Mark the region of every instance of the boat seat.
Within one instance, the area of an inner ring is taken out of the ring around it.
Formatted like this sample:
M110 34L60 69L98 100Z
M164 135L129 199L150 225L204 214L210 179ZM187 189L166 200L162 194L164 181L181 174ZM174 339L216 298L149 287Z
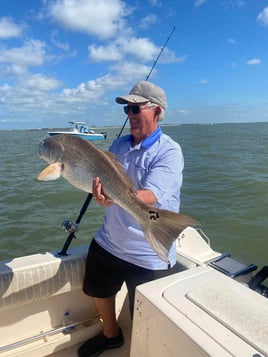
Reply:
M208 237L201 231L199 231L191 227L187 227L186 229L182 231L178 238L177 243L177 254L193 262L197 265L207 264L232 278L247 274L257 269L257 266L254 264L246 265L242 263L231 258L229 253L220 253L215 251L210 247L210 243Z
M64 293L74 289L81 289L84 275L87 246L83 246L72 249L72 255L61 257L56 256L51 253L39 254L17 258L10 261L1 261L0 266L0 311L6 309L19 305L26 304L35 301L45 299L50 296Z
M177 240L177 248L176 246L177 255L180 255L193 262L197 265L201 265L205 263L221 256L221 254L213 250L210 246L209 239L205 235L200 233L195 229L191 227L188 227L182 231L179 236Z

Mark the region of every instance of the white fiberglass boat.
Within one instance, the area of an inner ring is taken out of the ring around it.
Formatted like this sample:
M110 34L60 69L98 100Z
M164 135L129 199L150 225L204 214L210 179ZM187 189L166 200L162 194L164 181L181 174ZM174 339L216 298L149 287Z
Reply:
M125 337L125 344L120 348L104 352L102 356L132 357L211 356L220 357L234 356L253 357L268 356L268 289L261 283L267 275L267 267L252 277L252 273L256 268L255 264L247 266L213 250L202 232L189 227L178 236L177 249L178 273L137 287L135 299L134 320L130 321L125 286L117 297L117 312L121 328ZM40 356L67 357L77 356L77 350L81 343L98 333L102 328L102 323L90 298L82 293L82 286L87 250L87 245L71 249L68 255L64 256L50 253L33 255L0 262L0 350L1 356L36 357ZM70 315L66 326L65 315Z
M72 126L71 127L69 131L50 131L47 133L51 136L52 136L60 134L67 134L80 137L86 140L94 141L98 140L102 140L106 139L107 135L107 133L105 132L97 133L92 129L91 129L87 126L87 122L81 121L71 121L68 123Z

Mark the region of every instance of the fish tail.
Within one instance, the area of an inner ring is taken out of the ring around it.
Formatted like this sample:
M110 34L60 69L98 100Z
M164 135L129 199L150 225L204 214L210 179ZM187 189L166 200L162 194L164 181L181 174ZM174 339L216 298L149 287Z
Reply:
M197 222L193 219L185 215L176 213L170 211L158 209L152 207L147 209L147 214L146 219L143 223L143 229L145 237L149 243L161 259L168 262L168 255L171 247L173 243L177 238L180 233L188 226L197 226Z

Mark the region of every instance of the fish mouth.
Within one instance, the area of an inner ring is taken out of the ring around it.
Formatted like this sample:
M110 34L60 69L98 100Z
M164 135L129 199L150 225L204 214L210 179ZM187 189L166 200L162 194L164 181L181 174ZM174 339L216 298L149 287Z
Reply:
M45 161L50 160L50 146L46 139L42 139L39 144L38 147L38 153L41 158L45 160Z
M38 153L40 157L42 157L44 152L45 142L45 140L41 140L38 146Z

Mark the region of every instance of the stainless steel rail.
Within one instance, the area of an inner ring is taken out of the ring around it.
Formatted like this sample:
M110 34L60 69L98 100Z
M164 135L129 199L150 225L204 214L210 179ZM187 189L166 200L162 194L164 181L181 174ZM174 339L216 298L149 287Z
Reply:
M69 329L75 327L79 325L85 325L89 326L94 324L101 319L97 316L93 317L93 318L81 321L71 323L71 324L66 325L55 328L45 332L42 332L36 335L15 342L7 345L3 346L0 347L0 353L20 347L36 341L41 339L45 339L45 338L62 332L67 329Z

